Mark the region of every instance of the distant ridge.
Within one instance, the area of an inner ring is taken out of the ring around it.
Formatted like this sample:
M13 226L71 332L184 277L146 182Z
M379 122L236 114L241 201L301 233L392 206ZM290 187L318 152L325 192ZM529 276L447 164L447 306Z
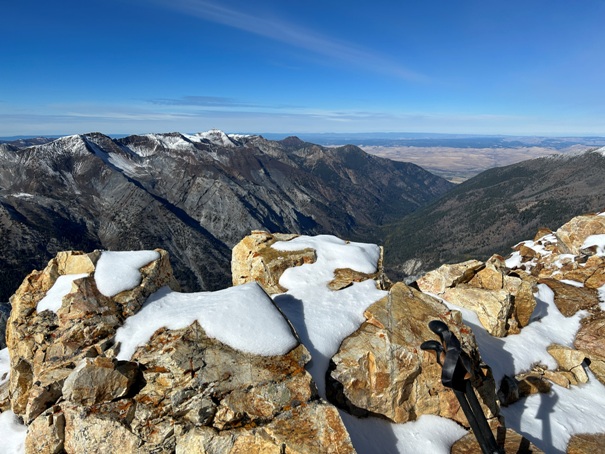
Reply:
M564 156L559 155L530 160L504 167L489 169L459 185L438 201L420 209L396 223L383 227L386 250L385 262L390 276L402 279L407 276L411 279L444 263L453 263L472 258L484 260L494 252L505 255L509 253L511 247L522 239L531 238L540 227L555 229L573 216L605 210L605 147L596 150Z

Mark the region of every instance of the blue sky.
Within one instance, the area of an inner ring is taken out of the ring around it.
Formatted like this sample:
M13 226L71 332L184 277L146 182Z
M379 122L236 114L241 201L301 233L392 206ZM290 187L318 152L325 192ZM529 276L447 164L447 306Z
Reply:
M22 0L4 3L1 8L0 47L0 136L66 134L99 131L108 134L180 131L195 132L217 127L228 132L426 132L529 135L605 135L605 0L444 1L341 1L135 0L63 0L59 2Z

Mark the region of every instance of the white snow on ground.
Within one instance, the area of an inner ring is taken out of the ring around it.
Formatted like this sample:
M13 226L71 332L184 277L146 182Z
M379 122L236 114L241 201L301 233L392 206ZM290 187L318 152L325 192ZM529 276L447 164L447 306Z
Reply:
M491 336L482 326L475 312L460 307L444 301L450 309L459 310L462 314L465 322L472 330L476 338L482 358L491 367L497 386L504 375L512 376L528 370L535 364L543 364L552 370L558 367L556 361L546 350L549 345L554 343L573 348L573 342L580 325L581 319L587 315L588 311L578 311L573 317L566 317L562 315L554 303L554 294L550 288L544 284L538 284L538 291L535 295L537 304L528 326L524 327L519 334L499 338Z
M123 291L131 289L137 286L141 281L140 268L161 257L158 251L103 251L97 263L94 276L97 287L100 293L108 297L112 297Z
M21 454L25 452L25 440L27 429L17 418L11 410L0 413L0 444L2 454Z
M56 313L60 308L62 304L62 298L71 292L72 288L72 284L74 280L89 276L88 272L80 274L72 274L59 276L52 287L48 290L46 294L37 304L37 312L41 312L45 310L49 310Z
M11 196L19 198L34 198L35 196L29 193L25 193L21 192L19 193L11 194Z
M216 339L236 349L249 353L268 356L285 354L298 344L290 326L261 287L256 282L213 292L187 293L174 292L166 286L149 297L144 306L138 313L126 319L124 325L117 330L116 341L121 343L118 359L130 360L137 347L147 343L155 331L162 327L174 330L185 328L197 320L208 336Z
M348 243L333 236L321 235L314 237L302 236L287 242L276 242L272 247L279 250L299 250L312 247L316 251L317 259L315 263L287 269L280 279L280 285L288 289L286 293L274 296L274 300L292 323L303 342L312 355L312 361L307 367L317 385L320 395L325 398L325 375L330 359L337 351L343 339L354 332L365 320L363 313L368 306L388 294L376 289L374 281L368 280L338 291L331 291L326 285L334 278L334 270L338 268L349 268L366 273L374 273L381 252L378 246L372 244ZM373 453L389 454L404 453L413 454L423 452L434 454L448 454L453 443L468 432L453 421L435 416L423 416L417 421L404 424L393 424L386 420L372 417L362 419L340 412L355 447L360 454Z
M547 257L551 255L553 251L546 250L544 246L547 243L557 243L558 240L554 234L548 234L535 241L529 240L518 243L516 246L523 245L533 250L542 257ZM529 267L533 267L536 263L537 257L528 262L522 264L522 258L519 251L515 251L505 261L506 266L509 268L522 268L527 270Z
M0 350L0 386L7 382L9 380L10 364L10 359L9 355L8 348L3 348L5 349Z
M593 246L597 246L596 255L601 257L605 256L605 234L598 234L596 235L592 235L586 238L581 248L587 248Z
M508 407L503 407L501 412L505 415L506 424L525 436L536 445L547 453L565 453L567 445L573 433L602 433L605 427L605 388L588 369L589 383L572 387L568 389L553 384L550 394L536 394L523 399Z
M530 396L502 409L507 426L524 435L537 446L548 453L564 453L570 438L574 433L601 433L605 425L605 387L587 370L590 379L589 383L567 389L554 384L550 394L538 394ZM529 325L523 328L520 334L499 338L491 337L482 326L474 312L446 303L450 308L460 310L467 325L471 327L476 338L482 358L492 369L497 385L504 375L512 376L531 369L532 365L537 363L545 365L552 370L557 369L557 363L546 351L547 346L554 343L570 347L580 326L581 319L587 315L587 311L580 311L571 317L564 317L554 304L554 294L548 286L541 283L535 296L538 303ZM599 289L602 300L605 301L605 285Z
M350 435L356 451L361 454L379 453L384 454L415 454L419 453L442 454L449 454L452 444L468 432L455 422L451 420L432 415L423 415L415 421L404 424L393 424L386 420L377 418L358 418L340 410L341 417Z
M129 159L125 156L121 154L115 153L110 153L108 157L109 163L118 168L122 170L127 176L131 176L135 175L139 167L136 163Z
M316 237L300 236L290 241L273 243L272 247L277 250L290 251L311 248L316 251L317 262L287 269L282 275L279 281L280 285L288 289L287 293L274 296L274 300L294 326L302 341L309 350L313 359L308 367L317 384L320 395L325 398L325 383L324 376L331 358L337 351L343 339L353 333L365 320L363 313L367 307L388 293L377 289L373 280L357 283L339 291L331 291L326 285L334 278L334 270L340 268L350 268L359 272L370 273L375 272L380 253L378 246L372 244L348 243L334 236L322 235Z

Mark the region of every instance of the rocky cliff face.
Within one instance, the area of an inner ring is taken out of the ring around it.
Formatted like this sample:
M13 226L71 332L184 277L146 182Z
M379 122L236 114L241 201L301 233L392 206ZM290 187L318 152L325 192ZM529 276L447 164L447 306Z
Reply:
M453 185L412 164L398 163L368 155L356 147L325 148L292 138L277 142L254 136L228 136L218 130L207 134L185 135L179 133L132 136L115 140L98 133L66 137L34 147L0 149L0 234L3 239L0 249L0 301L6 301L26 273L46 262L59 251L104 249L117 250L163 248L171 254L176 275L186 290L219 289L228 284L230 249L252 229L314 234L327 232L350 238L368 238L379 225L390 222L414 210L446 192Z

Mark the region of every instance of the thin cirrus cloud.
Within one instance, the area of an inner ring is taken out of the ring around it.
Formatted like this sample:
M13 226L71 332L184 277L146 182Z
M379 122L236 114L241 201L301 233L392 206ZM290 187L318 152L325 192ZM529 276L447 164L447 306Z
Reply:
M271 39L299 48L307 50L316 55L366 68L370 68L374 71L402 78L409 81L420 82L426 82L428 77L409 69L395 61L370 50L361 48L350 43L339 41L311 30L277 18L262 17L226 7L212 1L202 0L155 0L164 7L175 9L187 14L209 21L221 24Z
M185 96L178 98L160 98L152 99L149 101L153 104L169 106L194 106L217 107L254 107L256 105L238 101L234 99L226 97L208 96Z
M189 95L176 98L156 98L145 101L158 106L177 107L200 107L208 109L223 109L227 110L240 109L244 111L249 111L249 109L279 110L288 109L298 109L299 106L288 104L259 104L247 102L228 97Z

